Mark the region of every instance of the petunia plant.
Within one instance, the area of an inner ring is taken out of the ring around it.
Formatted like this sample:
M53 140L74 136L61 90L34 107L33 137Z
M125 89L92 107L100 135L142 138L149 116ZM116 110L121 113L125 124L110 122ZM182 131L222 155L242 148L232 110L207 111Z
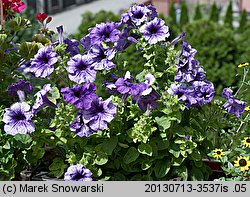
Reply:
M246 71L243 79L242 86L234 95L233 87L225 87L222 93L216 93L213 82L206 80L206 72L195 56L199 52L184 39L188 32L184 32L174 39L170 40L170 27L161 19L152 5L134 4L121 15L119 22L102 22L90 28L87 35L83 35L80 40L64 37L63 25L57 27L57 33L47 28L47 23L52 22L52 18L43 13L38 13L36 17L42 27L34 36L32 42L14 43L11 31L21 25L25 28L29 28L31 24L19 16L6 19L0 35L1 76L3 80L0 117L1 117L0 129L1 141L0 155L7 155L6 159L0 160L0 173L5 180L19 179L23 173L28 171L35 175L44 170L50 176L67 181L116 180L171 180L177 178L183 180L209 180L212 170L203 160L209 159L209 153L216 148L215 157L218 161L224 155L222 149L218 144L234 147L238 135L244 135L243 126L248 126L248 116L245 112L247 102L238 97L246 82ZM135 68L122 56L130 47L134 47L141 56L138 64ZM235 165L245 169L250 167L246 156L241 154ZM246 160L246 165L242 165L242 159ZM221 141L219 137L225 137Z

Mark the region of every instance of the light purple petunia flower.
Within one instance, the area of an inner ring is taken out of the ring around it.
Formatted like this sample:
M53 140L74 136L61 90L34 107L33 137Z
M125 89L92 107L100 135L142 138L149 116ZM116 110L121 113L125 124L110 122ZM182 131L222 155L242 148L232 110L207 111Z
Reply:
M68 67L66 68L68 72L68 75L70 80L75 82L78 84L84 83L87 82L94 82L96 77L96 72L91 64L89 57L86 55L81 56L83 55L78 54L71 58L67 63Z
M151 13L150 9L149 9L145 6L141 4L139 5L135 5L131 6L128 12L128 14L130 17L132 22L137 26L142 25L143 23L148 21L149 19L149 14Z
M81 43L85 50L89 50L91 47L92 46L91 39L89 36L89 34L87 35L81 39L80 38L80 43Z
M57 62L58 60L57 56L58 56L56 52L54 51L53 50L51 46L47 46L39 49L37 54L31 60L31 65L29 68L29 72L30 72L34 73L36 77L46 78L50 76L54 70L54 66Z
M230 98L226 101L227 102L223 104L223 109L226 109L228 113L233 114L238 118L241 116L244 111L246 106L246 102L238 100L239 99L234 98Z
M72 88L62 88L61 90L61 94L62 92L65 101L73 105L77 108L82 109L89 109L91 106L92 99L93 101L99 97L95 94L96 88L95 84L91 83L86 83L83 85L77 85Z
M158 18L154 18L153 20L145 24L140 28L140 32L144 34L145 39L150 43L148 44L155 44L160 41L163 41L170 36L169 30L168 26L166 26L164 21L162 19Z
M115 56L116 51L113 49L107 48L101 47L103 46L94 45L88 52L88 54L91 66L93 66L95 70L109 70L115 67L115 65L112 61L112 60Z
M18 96L21 102L22 101L25 99L25 93L29 93L28 94L32 93L33 89L33 88L30 82L27 82L23 80L20 80L16 83L12 83L9 87L8 85L7 91L10 97L11 96L13 97Z
M233 91L229 88L224 88L222 92L222 96L227 99L226 103L223 104L222 108L227 110L228 113L233 114L238 118L241 116L245 109L247 103L243 101L241 101L237 99L233 96Z
M33 122L31 119L33 116L32 112L30 111L30 107L27 103L23 102L18 102L11 105L10 108L5 109L5 113L2 120L5 124L4 127L4 131L9 134L11 135L22 134L29 134L34 132L35 131L35 127Z
M114 22L105 22L107 23L102 23L98 24L94 27L89 29L89 37L91 40L91 44L94 45L96 44L99 45L103 42L108 43L112 43L116 42L119 38L120 31L118 30L119 24Z
M92 100L91 106L92 107L87 110L83 110L81 111L84 123L89 125L90 128L94 131L107 129L107 124L113 120L116 114L116 107L112 102L111 98L108 99L104 101L103 102L101 98L93 101Z
M229 98L233 97L233 91L229 88L224 88L222 92L222 96L227 99L229 99Z
M57 108L57 106L52 102L48 99L47 95L52 89L51 84L45 84L43 87L43 89L39 91L35 94L36 98L36 101L32 108L32 113L35 115L40 109L46 105L51 106L49 107Z
M66 173L64 175L64 181L92 181L92 173L89 169L85 168L82 164L78 164L76 165L72 165L68 168Z
M72 131L77 135L81 137L88 137L93 133L97 131L92 130L89 126L89 125L84 123L83 119L83 115L81 111L79 111L78 114L73 123L71 123L69 127L71 131Z

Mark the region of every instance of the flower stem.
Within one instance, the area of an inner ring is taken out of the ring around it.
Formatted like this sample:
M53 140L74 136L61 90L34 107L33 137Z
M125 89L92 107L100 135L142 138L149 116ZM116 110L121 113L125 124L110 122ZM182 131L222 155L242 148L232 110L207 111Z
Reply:
M243 78L241 84L239 88L235 94L235 98L243 86L245 82L246 78L247 75L249 70L244 68L243 74Z

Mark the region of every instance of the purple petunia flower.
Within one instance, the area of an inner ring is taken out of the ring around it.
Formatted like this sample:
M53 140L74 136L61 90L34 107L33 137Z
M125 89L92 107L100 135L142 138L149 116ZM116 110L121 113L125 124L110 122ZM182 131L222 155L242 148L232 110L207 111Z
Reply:
M119 38L120 31L118 30L119 24L114 22L105 22L107 23L102 23L98 24L94 27L89 29L89 37L91 40L91 42L92 46L96 44L99 45L103 42L108 43L112 43L116 42Z
M92 173L89 169L85 168L82 164L76 164L78 165L73 165L68 168L67 171L64 175L64 181L92 181Z
M43 106L47 105L54 108L57 108L57 106L52 102L48 99L47 95L52 89L51 84L45 84L43 87L43 89L37 92L35 95L37 97L36 100L36 101L32 108L32 113L35 115Z
M89 125L84 123L83 119L83 115L81 111L79 111L77 116L74 121L69 127L71 131L72 131L77 135L81 137L88 137L93 133L97 131L92 130L89 126Z
M37 54L31 60L31 66L29 67L29 71L35 74L36 77L46 78L49 77L54 70L54 64L56 64L58 60L57 57L58 56L56 52L52 50L52 48L51 46L47 46L39 49Z
M22 101L25 99L25 93L29 93L28 94L32 93L33 89L33 88L30 82L27 82L23 80L20 80L16 83L12 83L9 87L8 85L7 91L10 97L11 96L13 97L18 96L21 102Z
M188 86L185 84L181 84L175 85L177 84L172 84L168 90L168 94L169 93L173 95L177 95L178 96L178 100L183 102L187 107L195 107L199 104L198 103L195 97L195 91L193 86Z
M73 105L78 108L83 109L89 109L91 106L91 102L94 100L98 98L99 97L95 94L96 88L95 84L91 83L85 83L83 86L77 85L72 88L62 88L61 90L61 94L62 92L65 101Z
M106 69L104 70L109 70L115 67L115 65L112 61L112 60L115 56L116 51L113 49L108 48L104 48L101 46L95 45L89 50L88 54L91 66L93 66L95 70L101 70Z
M139 108L144 112L146 112L148 110L153 110L157 108L158 104L157 100L161 98L160 94L154 89L152 87L150 93L143 95L144 94L137 95L133 97L133 102L134 100L137 105L138 103Z
M81 111L84 123L89 125L90 128L94 131L107 129L107 124L113 120L116 114L116 106L112 103L111 98L108 99L104 101L101 100L101 98L93 101L92 100L91 106L92 107L87 110L83 110Z
M73 39L65 38L64 40L63 35L63 27L62 25L57 27L56 27L58 34L58 40L59 44L62 44L63 43L67 45L66 49L65 51L71 54L70 55L70 56L74 56L78 54L79 54L80 50L78 47L79 46L79 42L77 40Z
M172 39L171 43L168 45L171 46L175 45L186 36L186 33L184 32L183 31L180 35L173 40Z
M80 43L81 43L85 50L89 50L91 47L92 46L91 39L88 34L87 36L86 36L81 39L80 38Z
M148 44L155 44L160 41L163 41L170 36L169 30L168 26L166 26L164 21L163 20L158 18L153 18L155 19L145 24L140 28L140 32L144 34L145 39L150 43Z
M79 84L86 82L94 82L96 77L96 72L91 64L91 63L88 56L86 55L81 56L83 55L78 54L71 58L67 63L68 67L66 68L68 72L69 79Z
M223 104L223 109L226 109L228 113L233 114L238 118L241 116L244 111L246 106L246 102L238 100L239 99L234 98L230 98L226 101L227 102Z
M131 28L129 27L124 27L123 31L122 32L119 37L119 39L115 45L115 49L119 51L123 51L124 50L132 44L132 43L137 44L138 42L138 40L137 40L140 36L136 34L130 34L130 32Z
M178 69L176 73L175 80L175 81L180 82L186 82L199 81L203 81L206 77L206 73L204 70L204 69L200 64L194 57L197 51L190 46L186 41L183 41L183 43L181 46L181 53L179 57L178 56L178 61L177 65L176 65Z
M222 96L227 99L229 99L229 98L233 97L233 91L229 88L224 88L222 92Z
M31 121L32 116L32 112L30 111L30 107L27 103L23 102L17 102L10 106L10 108L5 109L5 113L2 120L5 123L4 127L4 131L9 134L11 135L22 134L29 134L34 132L35 130L34 124L32 120Z
M222 108L227 110L228 113L233 114L237 117L239 118L241 116L245 109L247 103L243 101L241 101L237 99L233 96L233 91L229 88L224 88L222 92L222 96L227 99L226 103L223 104Z
M137 26L138 26L148 21L148 17L151 12L147 7L141 4L139 5L135 5L131 6L128 12L128 16L129 15L132 22Z
M194 81L192 84L194 88L195 93L195 97L199 105L201 106L211 102L214 96L215 92L215 91L214 87L212 83L207 81Z

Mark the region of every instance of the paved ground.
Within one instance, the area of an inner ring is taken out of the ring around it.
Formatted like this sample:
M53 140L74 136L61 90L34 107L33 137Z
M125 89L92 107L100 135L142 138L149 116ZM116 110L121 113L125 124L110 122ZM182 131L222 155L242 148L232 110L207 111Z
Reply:
M101 10L112 11L115 13L119 13L119 11L128 8L132 4L139 1L135 0L97 0L90 3L77 6L57 14L53 15L51 15L53 18L52 22L48 25L48 27L55 31L57 26L63 25L64 31L67 34L71 34L76 32L79 25L80 25L82 18L82 14L87 11L91 11L95 13Z

